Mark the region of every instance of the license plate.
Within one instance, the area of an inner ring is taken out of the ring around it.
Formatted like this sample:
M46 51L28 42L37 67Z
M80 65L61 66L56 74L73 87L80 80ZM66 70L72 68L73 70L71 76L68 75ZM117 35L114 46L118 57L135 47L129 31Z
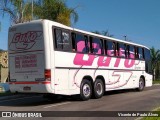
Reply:
M27 86L26 86L22 89L25 91L30 91L31 89L31 87Z

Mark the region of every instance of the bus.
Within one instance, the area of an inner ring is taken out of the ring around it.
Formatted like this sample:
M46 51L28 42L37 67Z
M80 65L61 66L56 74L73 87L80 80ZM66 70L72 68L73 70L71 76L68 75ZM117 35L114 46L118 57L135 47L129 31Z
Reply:
M59 23L49 20L41 19L39 20L35 20L30 22L22 23L14 25L9 28L8 42L9 62L9 81L10 91L14 93L40 93L46 95L77 95L83 100L87 100L91 98L91 97L100 98L103 96L105 91L117 90L124 89L138 89L136 90L141 91L146 87L152 86L151 60L150 51L148 47L130 42L100 35L85 31L69 27Z

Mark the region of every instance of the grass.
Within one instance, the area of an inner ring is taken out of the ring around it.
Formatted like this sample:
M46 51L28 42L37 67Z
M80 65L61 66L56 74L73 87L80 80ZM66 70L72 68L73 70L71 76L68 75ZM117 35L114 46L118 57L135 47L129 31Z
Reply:
M13 92L12 94L9 90L8 92L4 92L0 93L0 97L5 96L13 95Z
M159 114L158 115L157 117L144 117L141 119L139 120L160 120L160 107L156 109L151 112L151 113L155 114Z
M160 84L160 80L153 80L153 84Z

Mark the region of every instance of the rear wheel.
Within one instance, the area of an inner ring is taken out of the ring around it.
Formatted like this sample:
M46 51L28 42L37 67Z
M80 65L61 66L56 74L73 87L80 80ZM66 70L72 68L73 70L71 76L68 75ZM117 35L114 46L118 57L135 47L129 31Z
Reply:
M102 80L100 79L96 79L96 81L94 83L94 98L99 99L97 98L101 98L104 94L104 84Z
M84 79L81 84L80 89L80 99L83 100L89 100L91 98L92 92L92 86L90 81L85 79Z
M145 82L143 78L141 77L139 81L139 87L136 89L139 91L143 91L145 86Z

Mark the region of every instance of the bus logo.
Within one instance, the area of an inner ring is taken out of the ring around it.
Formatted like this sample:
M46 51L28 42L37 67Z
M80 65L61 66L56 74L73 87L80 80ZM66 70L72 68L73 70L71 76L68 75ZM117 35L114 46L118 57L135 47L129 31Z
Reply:
M13 51L22 51L31 49L39 39L42 35L42 32L40 31L28 31L28 32L21 34L23 33L18 33L14 34L13 38L9 46L9 49Z
M77 53L74 59L73 63L76 65L92 66L93 62L94 62L95 58L98 58L97 65L100 67L108 67L110 66L112 57L104 56L89 55L81 54ZM135 60L133 59L125 59L124 63L124 67L126 68L130 68L134 66L135 62ZM116 58L116 60L114 64L114 67L118 68L120 64L122 59L120 58ZM84 60L84 56L85 57L87 56L88 58Z

